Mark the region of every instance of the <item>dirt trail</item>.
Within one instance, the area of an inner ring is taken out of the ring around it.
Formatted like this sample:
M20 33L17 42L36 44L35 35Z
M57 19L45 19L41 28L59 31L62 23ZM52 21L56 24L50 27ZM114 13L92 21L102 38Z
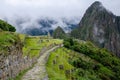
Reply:
M49 56L50 52L51 52L59 47L60 46L55 46L57 47L54 47L51 49L47 51L42 55L40 56L37 62L34 67L30 70L23 76L22 80L49 80L47 74L45 65Z

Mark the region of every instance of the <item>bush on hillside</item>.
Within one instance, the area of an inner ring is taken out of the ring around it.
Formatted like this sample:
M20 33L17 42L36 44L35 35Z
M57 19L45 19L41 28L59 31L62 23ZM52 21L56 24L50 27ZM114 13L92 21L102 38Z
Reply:
M79 58L73 59L72 62L72 66L73 64L76 68L89 69L87 70L91 69L91 67L94 71L98 71L96 72L99 76L100 77L102 78L100 79L113 80L119 80L120 78L120 66L119 62L120 64L120 59L107 50L106 49L102 49L97 47L90 42L83 42L75 40L71 40L71 38L69 39L64 40L64 47L71 49L80 53L82 53L86 55L87 56L88 56L98 62L104 66L96 65L94 68L93 66L93 69L89 63L83 61Z
M14 27L11 25L4 21L0 20L0 29L5 30L3 31L8 31L15 32L16 31L15 27Z

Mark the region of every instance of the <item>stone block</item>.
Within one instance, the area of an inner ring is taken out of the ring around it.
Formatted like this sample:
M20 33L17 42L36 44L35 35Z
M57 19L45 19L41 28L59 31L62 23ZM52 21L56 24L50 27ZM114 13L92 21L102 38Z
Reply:
M56 64L57 63L56 60L53 60L53 64Z
M64 66L63 65L59 65L59 69L62 70L64 70Z

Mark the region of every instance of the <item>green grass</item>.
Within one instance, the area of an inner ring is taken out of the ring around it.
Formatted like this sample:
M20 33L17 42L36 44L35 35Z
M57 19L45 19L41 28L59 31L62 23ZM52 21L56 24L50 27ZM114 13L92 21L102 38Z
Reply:
M19 38L20 38L21 42L24 42L26 35L24 34L18 34Z
M12 46L15 42L19 42L19 39L15 33L5 31L1 31L3 32L0 32L0 51L3 51L3 53L7 53L7 48L5 47L9 47Z
M36 49L32 50L29 52L30 56L30 58L37 57L39 56L40 50L36 50L38 49L34 50Z
M32 58L35 57L39 57L40 52L42 48L46 47L46 48L53 44L60 44L64 41L57 39L49 39L45 36L46 37L42 36L36 36L32 37L34 36L29 36L25 38L25 40L23 50L23 54L24 56L28 55Z
M93 59L92 60L89 56L83 55L85 54L80 53L67 49L63 47L61 48L60 48L51 53L51 54L46 65L47 66L47 70L48 76L50 80L71 80L71 78L75 78L73 79L77 78L77 80L101 80L99 76L97 75L101 75L103 74L110 75L110 77L113 73L109 69L105 67L101 64ZM75 62L77 61L79 62L80 59L81 62L79 63L78 62L77 65L80 64L82 66L80 67L79 68L74 65L74 60ZM92 68L96 65L100 66L100 68L98 72ZM65 74L66 70L74 70L74 71L70 73L72 74L66 75L66 72ZM64 69L62 70L59 69L59 65L63 65L64 67ZM56 64L55 64L52 62L56 61Z
M9 45L15 42L17 39L16 35L12 34L14 33L8 32L0 32L0 45Z
M57 51L52 52L48 60L47 65L46 63L48 75L50 80L65 80L70 79L66 77L65 72L66 70L70 70L74 68L73 67L71 64L70 65L68 61L69 55L68 53L71 53L71 51L64 48L60 48L56 50ZM63 65L64 67L64 69L62 70L59 69L59 65ZM53 64L53 60L57 61L56 62L56 64Z

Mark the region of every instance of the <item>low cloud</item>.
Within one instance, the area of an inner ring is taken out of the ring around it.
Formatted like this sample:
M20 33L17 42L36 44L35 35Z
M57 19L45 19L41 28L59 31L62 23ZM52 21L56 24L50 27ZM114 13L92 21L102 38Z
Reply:
M78 22L77 20L78 24L79 22L86 10L95 0L0 0L1 5L0 6L0 18L5 20L17 27L17 31L21 32L24 29L29 28L40 27L40 25L35 21L44 17L55 18L53 19L59 22L51 28L55 28L58 25L65 27L67 25L63 23L62 23L61 19L64 18L66 18L68 20L72 20L71 18L77 17L78 18ZM120 0L99 0L97 1L101 1L106 8L110 11L111 11L116 15L120 16Z

